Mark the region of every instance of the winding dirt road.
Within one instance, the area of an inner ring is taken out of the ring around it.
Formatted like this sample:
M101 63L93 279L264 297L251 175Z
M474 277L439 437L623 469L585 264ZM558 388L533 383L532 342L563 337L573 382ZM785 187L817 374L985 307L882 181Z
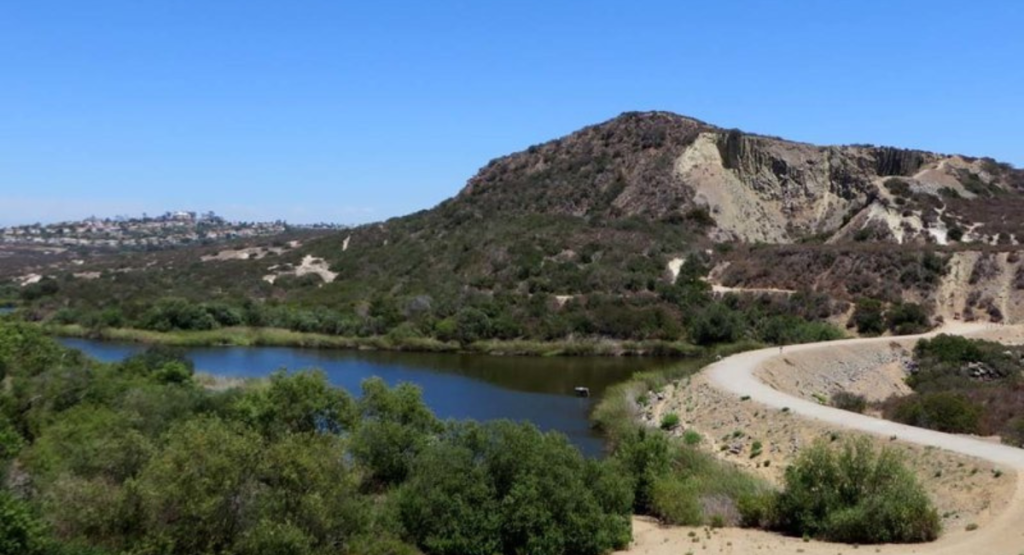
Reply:
M932 544L899 546L887 546L886 553L923 553L940 555L1019 555L1024 552L1024 450L967 437L918 428L820 405L772 388L757 379L755 371L769 359L786 354L829 349L835 346L853 346L892 341L891 337L843 340L834 342L791 346L782 349L772 348L738 354L719 361L704 370L709 382L718 389L741 397L748 396L755 402L776 409L788 408L793 414L862 432L888 437L895 436L900 440L947 450L982 459L1017 471L1016 491L1005 511L986 526L970 534L947 534ZM932 333L900 339L920 339L942 333L961 335L973 335L987 330L985 325L955 324Z

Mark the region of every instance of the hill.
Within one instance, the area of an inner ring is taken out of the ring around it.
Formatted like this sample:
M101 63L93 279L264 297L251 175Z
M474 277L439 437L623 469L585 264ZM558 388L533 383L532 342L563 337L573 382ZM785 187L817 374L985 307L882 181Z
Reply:
M208 247L142 255L123 255L89 264L94 280L55 271L45 291L19 291L30 317L92 326L127 326L161 330L200 329L246 324L350 336L428 337L465 344L492 339L556 340L590 338L710 342L741 340L785 341L833 333L813 321L852 324L867 333L901 325L927 327L931 316L1018 319L1024 280L1017 244L1024 235L1018 215L1024 206L1024 172L993 160L868 145L817 146L719 128L701 121L664 112L630 113L488 163L457 195L431 210L273 248L253 242L242 248ZM711 285L723 291L773 291L764 295L728 295L715 301Z

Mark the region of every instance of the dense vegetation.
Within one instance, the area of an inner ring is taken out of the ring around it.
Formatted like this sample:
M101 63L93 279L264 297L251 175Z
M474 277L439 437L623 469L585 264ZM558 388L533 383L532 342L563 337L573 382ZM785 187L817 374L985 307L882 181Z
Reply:
M846 543L906 543L931 541L937 538L941 529L940 518L918 482L895 451L884 449L877 452L867 439L848 441L838 449L825 442L819 442L802 452L793 466L786 469L783 491L746 499L741 507L746 524L772 528L792 535Z
M842 312L844 306L816 293L802 292L792 296L736 297L715 298L703 278L708 270L706 255L690 255L673 281L666 276L667 255L638 254L635 246L611 233L611 244L586 243L573 256L579 260L551 261L570 248L559 244L545 250L532 246L536 239L509 247L515 258L504 263L505 270L479 277L488 283L472 288L446 278L451 269L438 269L439 275L423 272L415 283L406 278L392 282L374 272L371 285L366 274L383 261L361 260L355 246L350 251L354 261L348 275L335 283L317 287L320 277L310 276L312 283L300 286L288 300L276 301L227 296L221 300L208 291L232 291L228 284L198 288L189 275L161 275L154 284L130 272L113 276L123 301L108 298L102 282L47 280L23 291L26 318L42 318L54 324L79 324L99 336L114 327L166 332L205 332L242 327L275 328L347 338L378 339L377 346L419 349L463 348L495 342L529 341L585 343L604 340L646 342L646 350L679 350L685 344L708 345L751 339L767 343L794 343L837 338L842 334L823 320ZM420 268L444 257L413 250L395 255L406 263L416 259ZM454 252L472 253L453 239ZM636 224L655 230L669 230L656 224ZM573 237L555 228L551 237ZM472 275L470 262L456 264ZM55 303L71 305L50 311ZM503 234L494 243L509 239Z
M907 383L916 391L909 396L891 399L882 405L887 417L904 423L948 432L987 435L1000 435L1006 443L1024 447L1024 384L1022 380L1024 350L992 342L947 335L939 335L933 339L920 341L914 349L914 366Z
M15 553L428 553L601 553L624 546L631 539L630 513L653 514L668 523L721 526L748 520L749 500L758 499L777 516L786 509L816 511L817 497L796 495L792 486L775 498L761 482L697 450L696 441L675 442L666 432L637 424L638 393L684 377L686 369L642 375L610 392L595 416L614 449L605 461L585 460L560 434L544 434L528 424L439 422L424 405L416 388L405 384L392 389L379 380L367 380L358 399L327 384L323 374L278 372L266 380L224 391L202 388L195 380L190 362L165 348L152 348L120 364L99 364L58 346L30 326L0 321L0 368L6 388L0 396L0 457L2 474L0 545ZM922 541L930 534L888 502L890 484L877 482L883 474L913 491L885 454L876 463L857 455L875 481L860 488L881 501L855 501L853 515L871 514L872 530L886 530L886 541ZM846 537L830 528L806 528L803 533L853 541L878 541L860 535L859 521L850 516ZM764 523L784 529L780 519Z
M0 366L6 386L0 397L0 459L3 473L0 494L0 553L49 553L416 553L601 553L626 544L631 537L629 515L633 505L634 479L613 461L587 461L559 434L543 434L530 425L499 422L484 424L439 422L423 404L417 388L403 384L391 390L379 380L366 381L359 399L328 385L320 373L275 374L268 380L240 389L215 392L196 385L189 362L166 350L152 349L121 364L103 365L66 350L25 326L0 323Z
M710 525L739 525L738 505L741 499L759 495L768 490L768 486L756 478L700 449L700 436L691 430L680 441L670 433L678 429L678 422L668 417L661 423L665 429L655 429L640 423L639 414L648 401L648 394L674 381L683 383L702 363L683 364L667 370L639 373L631 380L615 386L608 391L595 410L593 419L613 448L612 462L625 474L632 477L634 488L634 512L656 516L665 523L691 526Z

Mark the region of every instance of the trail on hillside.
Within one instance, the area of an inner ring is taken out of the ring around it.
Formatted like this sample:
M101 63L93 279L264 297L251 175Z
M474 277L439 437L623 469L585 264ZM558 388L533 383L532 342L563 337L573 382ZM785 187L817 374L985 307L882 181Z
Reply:
M981 459L1015 470L1018 474L1013 497L1003 513L986 526L970 534L948 534L930 545L886 546L885 553L965 554L970 553L1002 554L1017 555L1024 544L1024 484L1021 477L1024 473L1024 450L972 438L923 429L828 407L771 388L757 377L756 370L771 359L796 353L832 349L838 346L852 347L892 341L891 336L791 346L783 349L772 348L738 354L713 364L704 370L709 382L716 388L739 397L749 396L751 400L768 407L779 409L785 408L794 415L865 433L886 437L895 437L903 441L946 450ZM956 323L931 333L900 339L919 339L943 333L961 335L975 335L991 327L981 324ZM783 548L781 543L779 550L768 549L770 553L789 553L792 546Z

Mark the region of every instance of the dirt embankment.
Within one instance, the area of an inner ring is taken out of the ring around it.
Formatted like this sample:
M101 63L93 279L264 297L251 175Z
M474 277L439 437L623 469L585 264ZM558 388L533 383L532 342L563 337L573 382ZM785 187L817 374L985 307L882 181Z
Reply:
M756 375L763 382L776 389L807 400L827 403L833 394L844 391L862 395L869 401L882 401L894 395L905 395L912 392L905 380L908 375L908 363L912 358L913 341L896 340L867 346L841 346L789 356L781 349L780 356L768 361L756 371Z

